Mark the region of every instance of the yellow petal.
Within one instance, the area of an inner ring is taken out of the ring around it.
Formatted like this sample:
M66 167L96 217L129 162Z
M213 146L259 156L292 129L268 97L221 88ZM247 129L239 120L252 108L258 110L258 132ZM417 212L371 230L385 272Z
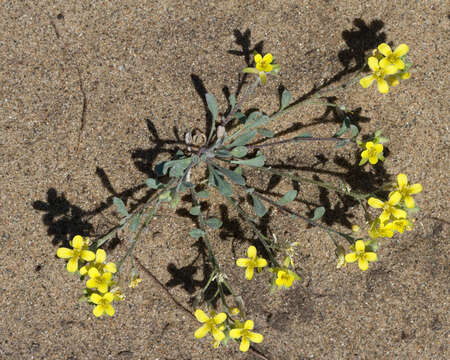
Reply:
M262 62L262 58L261 54L257 54L254 56L254 60L256 64L260 63Z
M368 65L370 69L374 72L377 72L379 69L379 64L377 58L373 57L369 57L368 61Z
M268 64L272 63L273 59L273 57L271 53L269 53L265 55L262 59L263 62Z
M202 323L207 322L210 318L206 315L204 311L200 309L197 309L194 314L198 321Z
M375 144L374 146L377 153L381 153L383 150L383 145L381 144Z
M378 46L379 53L380 52L382 55L387 56L388 56L392 54L392 50L390 46L388 44L384 43L383 43Z
M106 312L109 316L113 316L115 312L115 311L114 307L110 304L108 304L105 306L105 310Z
M411 209L415 207L415 202L412 196L405 196L404 200L405 202L406 207Z
M401 218L406 218L407 214L404 210L399 209L395 208L393 208L392 213L394 217L398 219Z
M102 316L105 310L105 308L101 305L97 305L93 310L93 314L97 317L98 317Z
M368 268L368 261L366 259L362 258L360 258L358 262L358 264L359 268L363 271L366 271Z
M105 300L109 303L111 303L114 299L114 294L113 294L110 292L106 293L103 297L104 301Z
M374 208L383 208L384 204L382 201L373 197L370 197L368 201L369 206L373 207Z
M82 237L83 236L77 235L72 239L72 247L75 249L80 249L84 245L84 241Z
M57 256L64 259L71 258L73 255L73 250L63 247L59 248L58 248L57 252Z
M390 66L392 66L392 64L389 60L388 58L385 58L381 59L379 63L380 67L384 69Z
M257 343L261 343L263 340L263 335L259 334L260 333L249 332L248 335L249 340L252 342Z
M110 272L107 272L103 274L103 277L102 275L103 280L108 281L111 279L112 275Z
M240 338L242 334L242 330L240 329L233 329L231 330L230 330L229 334L231 338L236 339Z
M255 247L254 246L250 246L247 251L247 254L250 259L255 258L257 254L257 251Z
M369 262L373 262L377 261L377 254L373 252L369 252L365 253L366 258Z
M389 201L388 201L390 205L396 205L400 202L401 198L401 194L397 191L395 192L393 192L389 197Z
M95 259L95 255L92 251L86 250L82 250L80 256L83 260L88 261L93 261Z
M379 159L378 158L377 156L374 156L369 158L369 162L373 165L377 163Z
M93 293L90 297L90 301L94 303L95 304L99 304L102 299L102 298L99 294Z
M246 338L248 337L243 337L240 345L240 350L241 352L245 352L248 351L250 345L250 341Z
M405 174L401 173L397 175L397 181L399 188L401 188L405 187L408 183L407 176Z
M394 63L395 67L397 67L397 69L402 70L405 68L405 65L403 61L399 59L397 59Z
M372 141L368 141L365 145L367 150L370 150L374 145L374 143Z
M374 75L370 75L365 77L361 79L360 80L360 85L364 88L368 88L376 78L375 77Z
M411 75L409 72L405 72L405 73L400 74L400 78L403 79L409 79Z
M247 267L250 261L248 258L239 258L238 260L237 258L236 264L237 266L242 267Z
M216 324L220 324L224 322L226 320L227 316L224 312L217 314L214 318L215 325Z
M209 328L208 324L206 324L196 330L194 334L195 338L199 339L202 338L208 334L210 328Z
M254 267L252 266L248 266L246 269L245 276L247 280L251 280L253 276L254 272Z
M355 243L355 250L358 252L364 252L365 248L365 245L363 240L357 240Z
M94 278L100 276L99 270L94 267L93 267L89 269L88 274L91 278Z
M401 57L407 54L409 50L409 47L405 44L401 44L395 49L394 54L397 57Z
M349 263L352 263L356 261L357 259L356 253L353 252L353 253L346 254L345 257L345 261Z
M421 184L417 183L418 184L414 184L409 187L409 193L412 195L422 192L423 189Z
M384 68L384 74L387 75L392 75L398 72L398 68L394 65L390 65L392 66L388 66Z
M282 287L284 285L284 281L283 278L279 277L275 280L276 285L280 287Z
M67 266L67 270L72 273L77 271L78 267L78 258L72 258L68 261Z
M390 218L390 214L388 212L384 211L383 211L379 217L381 223L383 223L389 219Z
M106 259L106 252L102 249L98 249L96 252L95 261L98 263L103 263Z
M116 264L112 262L105 264L104 270L111 273L116 273L117 270L116 265Z
M225 338L225 334L217 328L213 327L211 330L213 336L215 340L220 342L221 341Z
M386 80L382 79L377 79L378 91L383 94L385 94L389 92L389 86Z
M79 273L80 271L80 275L86 275L88 271L86 266L82 266L84 267L80 268Z
M97 282L93 279L88 279L86 283L86 287L90 289L95 289L97 286Z
M254 322L251 320L247 320L244 324L244 329L251 330L252 330L254 326Z
M268 265L267 260L263 258L258 258L256 262L256 267L260 268L264 267Z
M100 283L102 284L98 284L97 288L99 292L103 293L107 293L108 291L108 285L105 283Z

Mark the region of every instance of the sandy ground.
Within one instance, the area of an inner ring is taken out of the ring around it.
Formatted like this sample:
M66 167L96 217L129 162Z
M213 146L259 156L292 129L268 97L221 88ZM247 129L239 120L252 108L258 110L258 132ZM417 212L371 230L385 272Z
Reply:
M249 316L266 339L254 348L268 359L449 359L448 285L449 123L448 98L449 10L444 1L234 1L12 1L0 3L0 248L0 359L258 359L254 353L240 354L237 344L214 350L208 340L196 340L192 334L199 325L190 314L194 311L190 301L203 282L203 260L195 240L187 235L195 224L179 210L175 215L166 207L151 225L136 250L143 282L118 305L114 318L95 319L89 305L77 303L83 284L64 270L64 262L55 256L57 248L77 233L94 236L107 230L116 220L111 197L120 196L130 207L147 193L141 186L157 160L169 157L167 150L176 146L178 136L193 128L205 129L205 113L201 89L214 93L225 111L224 85L236 93L240 72L253 48L274 54L283 71L245 105L270 113L278 107L278 86L287 87L296 99L339 75L329 86L336 86L353 74L338 75L354 68L364 54L380 42L408 43L414 66L412 77L386 95L356 85L336 94L339 102L357 111L362 134L381 129L391 139L387 161L378 170L358 169L356 154L348 148L338 149L323 144L293 145L264 152L271 162L298 168L303 174L357 187L375 177L377 184L402 171L414 182L422 183L425 191L416 197L420 207L414 231L384 242L379 252L380 261L363 274L354 266L336 271L333 245L325 233L283 216L273 208L264 223L280 237L301 242L295 258L303 279L287 292L268 295L266 274L249 283L232 263L243 254L254 236L233 211L224 211L219 202L211 204L210 213L223 218L226 228L211 235L219 258L247 305ZM327 207L328 223L341 230L356 222L364 226L363 213L356 204L346 204L337 196L300 183L300 198L292 206L304 214L319 204ZM305 106L271 126L282 137L307 131L320 136L332 135L339 125L323 107ZM116 262L129 246L125 232L108 257ZM284 180L269 191L281 195L293 186ZM253 184L265 190L270 178L258 173Z

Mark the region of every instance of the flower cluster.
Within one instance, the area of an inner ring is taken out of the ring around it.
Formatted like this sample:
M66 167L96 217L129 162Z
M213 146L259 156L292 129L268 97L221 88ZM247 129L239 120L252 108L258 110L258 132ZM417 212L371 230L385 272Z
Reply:
M363 88L368 88L376 79L379 92L384 94L389 92L389 86L397 86L401 79L410 79L410 74L408 71L410 64L405 63L405 57L409 50L408 46L404 44L399 45L393 52L389 44L381 43L373 53L373 56L369 57L368 61L368 65L372 73L372 74L361 79L360 83Z
M80 260L86 263L79 269L79 273L83 279L87 275L89 278L86 283L85 297L92 303L96 305L93 310L93 314L97 317L101 316L105 313L110 316L114 316L115 310L111 303L114 301L123 300L124 296L121 293L119 287L113 287L116 283L112 280L113 274L117 272L116 264L112 262L105 263L106 259L106 252L102 249L97 249L95 253L89 249L90 241L88 237L84 238L77 234L70 243L71 249L62 247L57 250L57 256L64 259L69 259L67 266L67 270L72 273L77 272Z
M379 160L384 161L385 159L383 153L384 148L383 144L389 141L388 138L381 136L381 130L376 131L372 140L365 142L357 140L357 144L364 149L361 154L361 161L359 162L359 166L363 166L368 162L373 165L377 164Z
M259 75L260 80L263 85L267 82L267 74L277 74L280 69L280 65L276 64L272 64L273 60L273 56L269 53L263 56L260 54L255 52L254 57L255 67L253 68L250 67L243 69L243 73L250 73Z
M232 316L240 313L237 307L230 310L230 314L228 317L225 312L217 313L213 310L210 311L210 317L202 310L198 308L195 312L195 316L199 322L203 323L203 325L195 331L194 336L198 339L205 337L209 332L213 337L213 345L216 349L223 341L224 345L230 339L241 339L240 351L247 352L250 346L250 342L259 343L263 342L263 335L252 331L255 323L251 320L247 320L243 322L237 319L233 320Z

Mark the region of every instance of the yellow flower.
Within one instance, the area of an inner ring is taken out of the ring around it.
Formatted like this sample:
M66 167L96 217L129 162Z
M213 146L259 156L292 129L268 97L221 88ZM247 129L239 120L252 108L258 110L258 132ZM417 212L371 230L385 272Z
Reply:
M257 70L261 71L268 72L272 71L273 66L271 64L273 60L273 56L269 53L262 57L262 55L258 53L254 55L255 66Z
M405 229L409 232L412 228L412 223L406 219L398 219L400 220L395 220L385 225L385 228L390 230L400 232L398 233L403 233Z
M114 299L114 295L112 293L108 292L102 296L96 293L93 293L90 297L90 301L95 304L97 305L93 310L93 314L97 317L101 316L106 312L109 316L113 316L115 312L114 308L111 304Z
M363 240L357 240L355 244L355 252L350 253L345 256L345 258L346 262L351 263L352 263L358 260L358 263L359 267L362 271L366 271L368 268L368 262L373 262L377 260L377 254L373 252L366 252L365 249L365 245Z
M338 269L342 267L345 267L347 263L346 264L345 257L345 250L341 245L337 245L336 252L336 256L338 257L337 268Z
M292 273L292 272L286 269L287 270L279 270L277 273L277 278L275 282L277 286L281 288L283 286L287 288L291 287L294 280L295 280L295 276Z
M98 291L102 293L106 293L108 292L108 288L111 283L111 279L112 275L110 272L100 273L94 266L94 268L89 269L88 274L90 278L86 283L86 287L92 289L98 289Z
M142 283L142 279L138 277L139 276L133 274L130 280L129 284L129 288L136 288L141 281Z
M418 184L409 185L407 177L405 174L400 173L397 177L397 186L394 192L390 194L398 193L401 195L401 199L404 200L405 204L407 208L415 208L415 201L411 195L414 195L421 192L423 189L421 184L417 183Z
M385 56L385 58L381 59L379 64L381 68L386 68L390 66L395 66L399 70L404 70L405 66L404 62L400 58L408 53L409 49L406 44L400 44L393 52L389 44L383 43L378 46L378 50L381 54Z
M360 166L365 164L368 161L373 165L377 163L379 159L384 159L383 154L383 145L379 143L375 144L369 140L365 145L366 149L361 154L361 160L359 164Z
M363 88L367 88L371 85L374 80L377 80L378 88L379 92L384 94L389 92L389 86L387 82L384 78L388 75L393 75L398 71L396 67L392 65L385 68L380 67L378 59L374 57L369 57L368 62L369 68L372 70L373 74L365 77L360 80L360 83Z
M64 247L59 248L57 251L57 256L64 259L70 259L67 264L67 270L72 273L78 270L78 262L80 258L86 261L91 261L95 259L95 254L91 251L87 250L88 246L88 240L84 240L82 236L76 235L70 243L73 249L69 249Z
M259 270L257 271L261 271L261 268L265 267L268 263L265 259L261 257L257 257L257 251L255 247L254 246L250 246L247 251L248 257L249 258L239 258L236 262L237 266L242 267L246 267L246 271L245 275L248 280L251 280L253 276L255 266Z
M394 192L389 196L389 200L385 202L382 201L373 197L369 198L368 203L370 207L376 208L380 208L384 210L379 217L381 223L386 222L392 216L397 219L406 218L407 213L403 210L396 207L395 206L400 202L401 198L401 194L398 192Z
M240 313L240 312L239 308L235 307L230 309L230 314L232 315L236 315Z
M230 330L229 334L231 338L236 339L242 338L240 346L240 351L244 352L248 351L250 346L250 342L259 343L263 342L263 335L250 331L254 328L254 323L251 319L244 322L243 328L237 328Z
M373 239L377 238L381 238L385 237L390 238L393 236L393 232L391 228L386 226L382 223L380 222L379 218L376 218L371 224L371 226L368 231L369 236Z
M225 337L225 335L221 327L217 328L217 326L223 323L226 319L226 314L222 312L223 313L216 314L214 310L210 312L211 317L209 317L200 309L195 310L195 316L199 322L204 323L204 325L196 330L194 336L199 339L205 337L210 331L214 339L220 343Z
M86 275L90 269L94 267L98 269L101 272L105 272L103 271L114 273L116 272L116 267L115 263L111 262L104 264L104 262L106 259L106 252L102 249L97 249L95 259L95 261L87 264L81 268L80 269L80 274L82 275Z
M409 79L411 76L412 75L408 72L401 72L403 73L399 73L392 75L388 75L386 78L387 83L388 81L389 86L393 86L394 87L399 85L401 79L402 80Z

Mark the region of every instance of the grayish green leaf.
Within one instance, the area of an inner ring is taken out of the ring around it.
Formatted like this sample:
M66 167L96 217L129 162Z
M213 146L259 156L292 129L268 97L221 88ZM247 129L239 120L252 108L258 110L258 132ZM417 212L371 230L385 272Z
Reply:
M157 180L152 178L148 178L145 183L146 183L147 186L152 189L158 189L158 188L163 185Z
M256 195L252 194L251 195L253 201L253 205L255 212L258 217L261 217L265 215L267 211L266 207L264 205L260 199Z
M129 216L129 214L124 203L120 198L116 197L114 197L113 200L113 202L116 207L118 211L118 212L124 216Z
M315 221L316 221L320 219L325 213L325 208L323 207L317 207L314 211L314 215L312 219L310 220Z
M234 148L230 152L232 156L239 158L243 157L247 154L248 150L245 146L238 146Z
M199 215L201 211L200 206L194 206L196 207L192 207L189 212L190 214L195 216Z
M213 217L209 218L205 221L208 226L214 229L220 228L222 225L222 221L217 218Z
M358 126L356 126L352 124L350 126L350 130L353 137L356 137L358 135L359 131L357 127Z
M234 164L238 164L255 167L262 167L264 164L265 160L265 156L261 154L261 155L255 157L255 158L243 160L236 160L230 161Z
M235 172L228 169L222 167L216 164L213 164L214 167L221 173L227 177L233 182L239 185L245 185L245 179L239 174Z
M261 128L257 129L258 134L265 137L270 138L272 138L274 135L275 134L271 131L265 128Z
M232 195L232 187L230 183L223 179L221 175L216 172L215 171L214 175L217 186L218 189L221 194L227 197L231 197Z
M278 204L283 206L287 204L295 199L297 195L297 190L290 190L277 202Z
M217 102L215 98L212 94L208 93L205 94L207 95L205 95L208 108L209 109L211 113L213 118L213 122L215 122L217 118L218 114L218 107Z
M135 232L139 226L140 222L140 214L138 213L134 215L130 221L130 223L129 228L131 232Z
M195 238L199 238L203 236L204 236L205 232L202 230L197 228L192 230L191 230L189 234L191 237Z
M208 191L204 190L197 193L198 198L200 198L205 199L209 197L210 193Z
M256 135L256 130L252 130L241 135L235 139L233 143L228 146L229 148L233 148L239 146L245 145L252 141L252 140Z
M291 96L290 92L286 89L285 88L282 94L281 101L281 110L285 109L289 104L291 100Z

